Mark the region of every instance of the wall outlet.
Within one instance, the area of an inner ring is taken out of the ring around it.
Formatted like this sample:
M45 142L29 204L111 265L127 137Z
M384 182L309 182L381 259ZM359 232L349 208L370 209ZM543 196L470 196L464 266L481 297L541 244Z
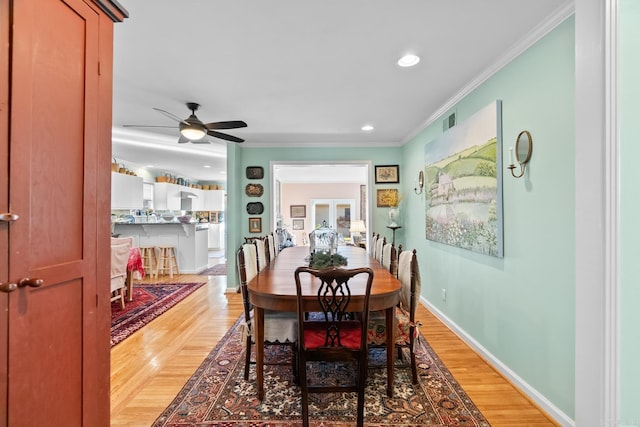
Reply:
M441 295L442 301L446 301L446 290L447 289L443 288L441 290Z

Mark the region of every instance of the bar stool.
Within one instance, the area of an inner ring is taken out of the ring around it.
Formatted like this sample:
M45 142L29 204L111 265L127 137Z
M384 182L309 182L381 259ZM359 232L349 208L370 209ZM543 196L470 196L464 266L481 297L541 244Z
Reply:
M176 251L174 246L158 246L158 258L157 271L156 275L168 273L171 278L175 274L179 274Z
M156 250L155 246L141 246L139 248L142 260L142 264L146 274L153 278L153 277L157 277L157 273L158 259L156 254Z

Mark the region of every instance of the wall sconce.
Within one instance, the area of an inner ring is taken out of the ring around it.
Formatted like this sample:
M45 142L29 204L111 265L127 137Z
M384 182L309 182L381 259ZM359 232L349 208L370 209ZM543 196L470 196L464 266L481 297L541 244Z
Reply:
M515 167L513 156L513 148L509 147L510 153L510 160L511 164L507 167L509 168L513 177L518 178L522 177L525 173L526 165L531 159L532 151L532 139L531 134L526 130L522 130L519 134L516 141L515 152L516 159L520 167L520 174L516 175L514 172Z
M418 187L414 188L414 192L419 195L422 194L424 185L424 174L422 170L419 172L417 184Z

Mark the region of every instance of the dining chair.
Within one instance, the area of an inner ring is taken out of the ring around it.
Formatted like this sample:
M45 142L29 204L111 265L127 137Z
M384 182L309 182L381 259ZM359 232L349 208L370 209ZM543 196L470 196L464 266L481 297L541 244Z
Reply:
M244 320L242 324L243 335L242 340L245 347L245 358L244 379L248 381L250 365L256 363L251 360L252 347L255 342L255 333L253 325L254 310L249 298L247 285L258 273L256 259L255 244L245 243L238 250L236 255L244 312ZM295 382L298 382L298 368L296 348L297 332L297 318L295 313L285 312L278 312L266 310L264 314L264 343L272 345L284 345L292 348L292 369Z
M370 255L375 258L376 241L377 241L379 235L374 232L373 231L370 244L369 251Z
M271 231L266 237L268 253L270 262L274 261L277 255L276 249L275 240L273 233Z
M380 262L382 262L382 257L383 247L386 243L386 237L382 237L382 239L378 234L378 237L376 241L376 245L374 258Z
M111 301L120 301L121 310L125 308L126 279L127 279L127 268L130 250L133 244L133 237L113 238L112 236L111 241L111 260L110 264L111 276Z
M401 284L400 301L396 309L396 336L395 345L398 350L398 357L401 358L403 349L407 348L409 352L413 383L417 384L417 369L415 355L415 341L418 336L418 328L422 324L415 319L418 301L421 289L421 279L415 249L411 251L400 251L398 257L398 279ZM368 325L368 344L373 347L386 347L386 324L384 312L375 311L371 313Z
M397 260L396 249L393 243L387 243L383 245L382 254L382 264L392 275L396 276L397 272Z
M369 311L369 301L374 274L371 268L348 269L333 267L318 270L307 267L298 267L295 272L297 298L298 342L297 349L299 364L298 368L299 382L302 393L302 414L303 426L309 427L309 412L308 405L309 393L323 393L353 391L357 392L357 426L364 426L364 399L368 365L367 326ZM306 373L307 369L307 362L322 362L324 361L334 362L338 361L353 362L357 365L355 383L344 383L340 380L329 384L309 384ZM351 291L349 280L359 275L366 275L367 279L362 310L352 308ZM303 298L302 288L313 287L315 296L313 301ZM321 308L320 317L314 316L307 320L305 314L311 311L317 312L319 304ZM318 278L321 282L310 284L313 277Z
M257 263L258 271L262 271L268 264L267 254L267 250L264 238L258 238L253 240L253 242L256 248L257 259Z

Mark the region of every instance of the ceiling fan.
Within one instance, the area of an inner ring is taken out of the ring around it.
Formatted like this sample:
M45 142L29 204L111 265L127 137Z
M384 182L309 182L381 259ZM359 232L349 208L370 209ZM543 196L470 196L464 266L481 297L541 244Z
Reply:
M198 119L195 113L201 105L189 101L186 105L192 114L186 119L182 119L176 115L167 111L154 107L153 109L178 122L180 131L180 137L177 143L185 143L190 142L196 144L207 144L210 142L204 139L205 135L233 142L241 143L245 140L216 130L223 129L233 129L247 127L247 124L243 121L227 121L204 123ZM134 125L123 125L123 127L151 127L174 128L176 126L156 126Z

